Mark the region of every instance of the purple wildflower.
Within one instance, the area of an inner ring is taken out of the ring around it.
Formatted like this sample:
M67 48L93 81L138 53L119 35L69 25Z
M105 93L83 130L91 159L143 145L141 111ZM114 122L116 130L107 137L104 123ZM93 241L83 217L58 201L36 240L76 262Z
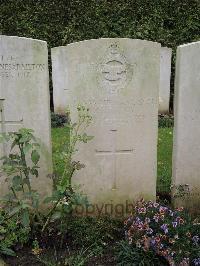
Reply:
M176 222L172 222L172 225L175 229L177 227L178 223Z
M200 258L197 258L193 260L194 265L196 266L200 265Z
M148 208L152 208L153 206L153 202L151 201L149 201L147 205Z
M168 225L167 224L163 224L161 227L161 228L164 232L166 235L168 232Z
M159 211L162 215L163 214L169 209L166 207L160 206Z
M163 244L160 244L160 249L161 249L165 246Z
M150 218L146 217L145 220L146 223L150 223L151 219L150 221Z
M183 265L186 265L184 264L189 265L189 258L183 258L183 262L182 260Z
M146 231L147 234L152 234L153 232L154 231L150 228L149 227Z
M138 226L137 224L137 229L141 231L142 229L143 231L143 224L139 224Z
M138 213L142 214L146 214L146 208L145 207L143 208L138 208Z
M155 221L156 222L158 223L159 220L159 216L156 214L156 216L155 214L153 218Z
M139 217L136 217L135 222L135 223L139 223L141 221Z
M150 242L150 244L153 248L156 244L156 241L153 237Z
M155 203L153 204L154 208L156 208L160 205L157 203Z
M194 243L194 244L198 244L199 240L199 235L198 237L197 235L192 238L192 239Z

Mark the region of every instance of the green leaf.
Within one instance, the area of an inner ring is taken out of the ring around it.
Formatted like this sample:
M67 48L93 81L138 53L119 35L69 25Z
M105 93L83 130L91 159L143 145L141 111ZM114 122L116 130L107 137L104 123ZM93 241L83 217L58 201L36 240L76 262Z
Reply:
M31 157L32 161L35 165L39 162L40 156L37 150L33 150L31 154Z
M32 206L28 204L24 201L24 203L23 201L21 207L23 210L28 209L32 209ZM29 192L29 194L30 194L30 193Z
M10 140L10 135L5 133L1 133L0 136L0 143L7 142Z
M30 171L32 175L36 176L37 178L38 176L38 170L34 168L33 167Z
M61 195L61 193L57 190L55 191L53 191L52 196L47 197L44 199L44 203L48 203L52 201L56 201L60 199Z
M29 185L30 182L28 178L24 178L23 180L23 184Z
M93 139L95 137L93 136L88 136L87 134L87 141L89 141Z
M16 253L11 249L6 247L0 246L0 253L4 254L8 256L16 256Z
M19 176L14 176L12 180L13 186L16 187L20 186L21 184L21 177Z
M24 227L28 227L30 224L30 220L29 213L28 209L24 209L22 213L22 223Z
M20 206L17 206L12 209L8 214L9 218L10 217L18 213L22 208L21 204Z
M43 203L47 203L46 204L54 200L54 197L46 197L43 202Z
M23 149L25 155L26 154L30 151L30 150L32 147L32 145L28 143L28 144L25 145Z
M11 150L17 145L17 141L15 140L14 140L11 146Z
M77 162L75 162L75 169L78 170L79 170L85 167L85 165L80 163L79 161Z
M94 138L92 137L94 136L89 136L85 133L84 133L81 138L81 140L85 143L86 143Z

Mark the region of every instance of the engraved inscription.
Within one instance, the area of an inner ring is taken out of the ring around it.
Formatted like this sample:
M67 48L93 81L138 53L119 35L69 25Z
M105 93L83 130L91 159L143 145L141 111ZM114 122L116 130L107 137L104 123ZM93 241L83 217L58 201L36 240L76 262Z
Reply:
M110 45L105 56L104 57L100 66L99 74L100 74L99 80L101 84L101 86L105 88L110 90L112 92L118 91L119 89L123 89L126 85L130 77L131 72L126 59L125 57L120 50L116 43L115 43L111 45Z
M115 83L119 82L126 79L126 68L124 64L118 61L114 60L108 62L103 66L102 73L104 74L104 78L108 81Z
M40 72L45 70L45 64L39 63L22 63L21 64L20 59L14 57L13 55L9 56L0 55L0 78L29 78L33 72Z

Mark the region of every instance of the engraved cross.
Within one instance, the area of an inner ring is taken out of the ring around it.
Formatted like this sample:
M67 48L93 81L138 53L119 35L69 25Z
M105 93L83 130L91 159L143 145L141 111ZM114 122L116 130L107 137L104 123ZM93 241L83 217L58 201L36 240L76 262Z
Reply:
M111 130L114 136L113 137L113 142L114 144L112 148L110 149L102 150L98 149L98 151L96 148L96 155L99 156L110 156L112 161L112 168L113 172L112 181L112 190L116 190L117 188L117 161L116 159L117 155L128 155L132 154L134 149L133 148L127 149L116 149L116 136L117 130Z

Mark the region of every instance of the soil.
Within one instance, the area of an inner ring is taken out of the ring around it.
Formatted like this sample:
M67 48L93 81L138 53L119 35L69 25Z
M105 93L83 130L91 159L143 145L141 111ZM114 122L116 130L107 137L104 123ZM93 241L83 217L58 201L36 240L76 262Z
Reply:
M31 249L25 248L18 252L16 257L4 257L4 261L6 262L8 266L44 266L49 264L46 263L40 262L36 256L32 254L32 253ZM116 265L116 263L114 255L113 256L112 252L110 252L102 256L97 256L91 257L88 261L86 265L89 266L95 266L93 265L102 266L112 266ZM51 255L55 252L50 250L47 252L52 254ZM50 266L57 266L57 264L50 264L48 265ZM62 264L58 264L60 266L62 266Z
M31 250L27 248L25 248L18 252L16 257L8 257L4 258L4 261L8 264L6 265L13 266L44 266L44 264L39 262L36 257L36 256L32 254Z

